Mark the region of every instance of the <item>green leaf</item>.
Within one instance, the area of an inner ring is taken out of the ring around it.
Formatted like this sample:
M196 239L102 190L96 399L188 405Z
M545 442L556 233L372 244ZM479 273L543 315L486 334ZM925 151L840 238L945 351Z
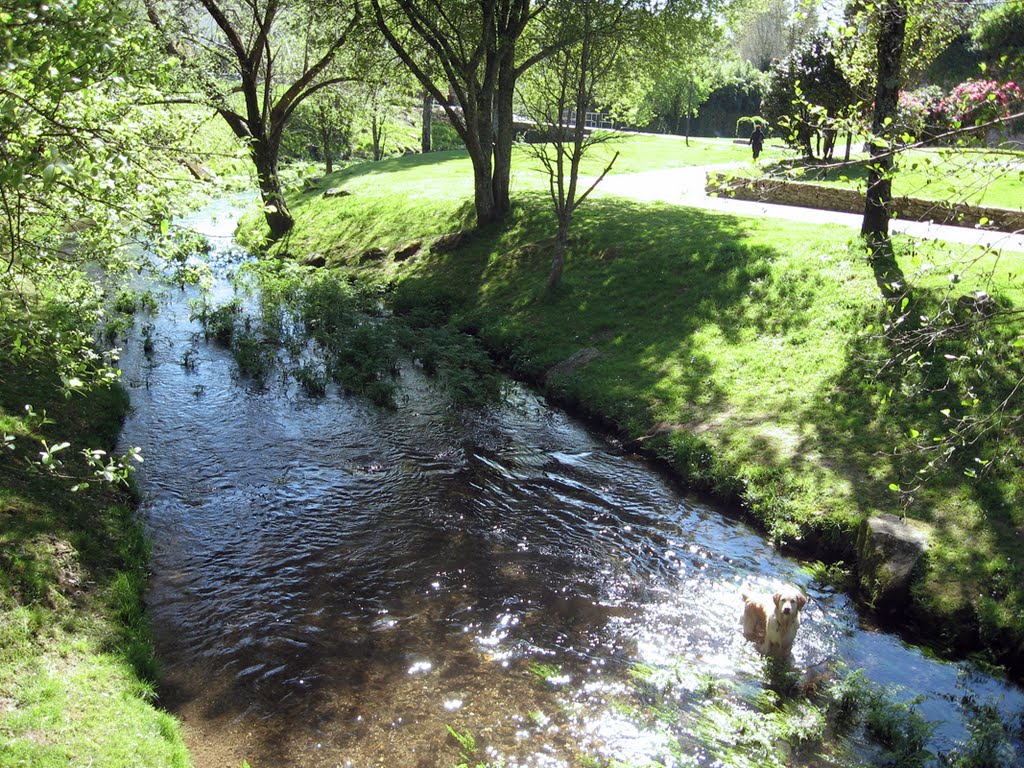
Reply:
M889 489L895 492L899 492L901 490L899 485L894 483L892 483L888 485Z

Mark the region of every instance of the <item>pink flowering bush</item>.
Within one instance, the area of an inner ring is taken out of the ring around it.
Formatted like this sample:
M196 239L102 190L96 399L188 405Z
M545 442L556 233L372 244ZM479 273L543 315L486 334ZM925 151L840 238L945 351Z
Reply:
M946 129L948 122L944 107L944 97L942 91L936 86L928 86L912 91L901 91L899 97L896 120L897 134L907 134L915 140L928 138Z
M965 126L985 123L1014 114L1024 108L1024 93L1015 82L1000 83L993 80L970 80L956 86L943 101L943 105L950 118Z

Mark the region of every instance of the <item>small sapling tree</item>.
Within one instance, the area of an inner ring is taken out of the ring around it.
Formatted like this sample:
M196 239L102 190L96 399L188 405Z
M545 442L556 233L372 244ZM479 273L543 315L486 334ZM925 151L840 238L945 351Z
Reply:
M535 67L520 87L521 100L544 141L525 145L539 161L548 174L550 199L558 222L547 288L552 290L560 283L564 269L570 227L574 213L610 170L618 156L617 151L606 164L598 177L581 191L580 166L585 154L594 147L616 137L613 132L587 129L586 114L610 94L609 87L622 60L624 32L630 22L627 4L589 0L573 3L573 12L562 14L552 21L547 31L554 39L578 39L576 44L561 48Z

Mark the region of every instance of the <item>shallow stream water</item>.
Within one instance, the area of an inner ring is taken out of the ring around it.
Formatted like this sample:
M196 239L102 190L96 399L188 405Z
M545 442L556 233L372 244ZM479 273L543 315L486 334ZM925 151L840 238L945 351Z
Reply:
M750 528L711 506L679 493L659 471L528 392L517 389L505 408L454 411L411 366L402 372L399 405L390 411L335 393L313 401L282 377L260 388L237 376L230 353L202 340L201 328L189 319L188 292L173 289L152 324L153 350L147 355L136 338L121 360L134 405L122 441L143 447L141 514L153 543L149 604L164 665L161 701L183 720L198 768L319 766L452 766L461 751L448 726L476 738L476 760L509 766L646 765L715 765L714 755L699 723L708 690L755 691L764 685L765 665L740 634L741 587L796 583L810 596L794 651L793 667L803 676L819 670L858 669L900 701L920 696L920 712L936 726L929 748L947 753L965 738L962 702L992 703L1010 720L1024 708L1021 691L963 666L933 660L892 636L865 629L847 597L814 581L796 560L781 556ZM224 270L242 258L229 247L237 212L227 200L198 214L192 223L212 238L215 269ZM849 765L874 753L855 746L851 755L834 757L830 764ZM645 715L671 702L671 718ZM214 291L223 301L232 295L223 281Z

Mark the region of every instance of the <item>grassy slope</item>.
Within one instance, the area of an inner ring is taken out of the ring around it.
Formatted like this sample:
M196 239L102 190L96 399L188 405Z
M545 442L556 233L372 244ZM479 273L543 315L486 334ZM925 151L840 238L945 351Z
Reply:
M40 373L47 364L13 366L0 357L0 432L17 434L16 449L0 456L0 767L90 765L126 768L191 765L175 720L152 706L154 660L142 605L146 551L140 530L122 496L98 489L71 494L67 483L28 469L25 455L38 450L37 437L73 442L67 453L83 447L112 447L127 409L127 395L119 389L107 389L65 401L55 376ZM28 402L56 423L31 434L22 433L12 419Z
M543 251L522 246L545 239L554 230L539 177L521 158L514 176L516 214L506 230L478 233L470 245L450 254L422 254L408 262L358 267L358 255L371 245L390 250L413 239L429 238L471 222L469 166L459 152L355 166L323 182L352 191L349 197L325 199L315 190L294 197L297 229L286 248L293 253L322 252L331 261L396 283L398 305L432 301L453 308L455 322L478 333L518 374L540 383L552 395L612 426L674 466L692 485L738 501L778 540L810 542L812 555L849 557L854 527L867 514L900 510L889 484L907 482L919 465L893 455L894 449L907 447L911 429L928 436L945 434L941 400L909 394L915 370L877 377L871 360L885 350L867 328L877 321L876 288L865 260L846 231L772 221L761 221L607 197L592 199L579 212L563 287L552 296L542 293L549 261ZM1021 647L1024 636L1024 484L1015 470L1019 436L1007 435L1008 458L986 479L970 483L958 467L932 475L908 512L935 525L937 540L917 596L918 621L950 621L964 632L937 638L951 646ZM1024 265L1014 256L989 264L995 275L983 283L980 267L968 272L944 262L961 256L903 243L905 269L921 269L920 284L941 291L949 271L964 271L957 295L979 286L1019 307L1024 299L1013 277ZM601 356L570 373L545 377L553 365L590 346ZM626 145L624 166L649 167L660 148L631 159ZM677 140L671 163L703 152L699 144L689 154Z

